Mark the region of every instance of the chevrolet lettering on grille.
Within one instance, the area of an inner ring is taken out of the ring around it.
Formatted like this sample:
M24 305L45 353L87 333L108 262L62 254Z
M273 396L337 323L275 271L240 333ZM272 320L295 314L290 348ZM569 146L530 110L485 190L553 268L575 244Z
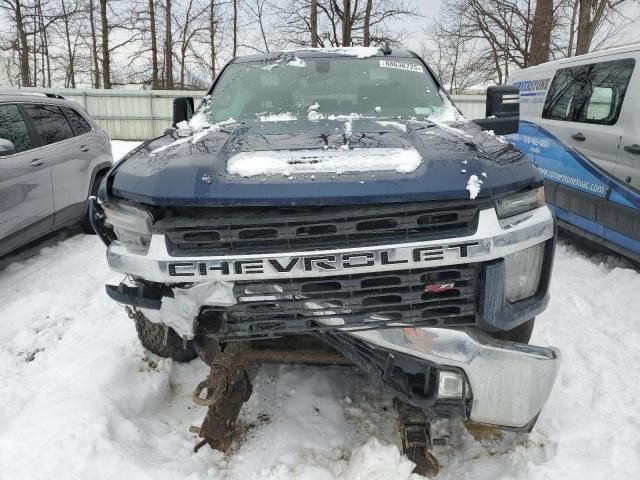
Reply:
M170 277L196 277L231 278L235 276L260 275L271 278L306 276L322 274L326 275L346 273L353 273L370 270L422 267L436 261L465 259L484 247L477 242L430 246L386 248L375 250L360 251L325 254L311 253L306 255L290 256L266 256L262 258L187 260L166 263Z

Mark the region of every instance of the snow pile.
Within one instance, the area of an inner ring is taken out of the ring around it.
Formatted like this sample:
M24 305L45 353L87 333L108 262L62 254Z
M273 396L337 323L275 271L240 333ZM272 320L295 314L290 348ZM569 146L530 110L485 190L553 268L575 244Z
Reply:
M288 64L289 66L298 67L306 67L306 62L302 59L298 57L294 57L294 59L289 61Z
M407 131L407 126L404 124L399 122L391 121L377 121L378 124L382 126L388 127L389 126L405 132Z
M308 113L307 117L309 121L319 121L322 117L322 116L318 111L320 107L319 103L316 100L316 102L308 107Z
M483 181L479 179L477 175L471 175L468 180L466 187L466 190L468 190L470 199L475 199L478 195L481 189L481 184L482 186ZM466 174L466 170L462 169L461 172Z
M369 149L338 150L311 150L242 152L231 157L226 164L228 173L245 177L261 175L280 175L289 176L302 173L334 173L339 174L345 172L393 171L400 173L410 173L416 170L422 162L422 156L414 148L367 148Z
M284 113L272 114L263 114L258 116L259 122L273 122L292 121L296 121L298 117L289 112L282 112Z
M447 96L444 91L440 90L439 94L443 102L443 107L438 111L433 113L427 117L428 120L439 125L443 123L463 122L467 121L457 108L452 103Z

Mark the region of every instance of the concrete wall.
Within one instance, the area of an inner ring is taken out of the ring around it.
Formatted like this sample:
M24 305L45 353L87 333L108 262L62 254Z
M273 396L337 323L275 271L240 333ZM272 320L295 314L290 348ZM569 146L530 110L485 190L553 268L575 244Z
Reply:
M127 140L142 140L159 136L171 123L173 98L180 96L192 96L198 102L204 95L205 91L186 91L180 90L168 91L120 89L109 90L75 89L49 89L29 88L22 91L31 91L56 93L83 106L102 128L108 132L112 139ZM485 107L485 97L481 95L454 95L453 100L469 119L484 117Z

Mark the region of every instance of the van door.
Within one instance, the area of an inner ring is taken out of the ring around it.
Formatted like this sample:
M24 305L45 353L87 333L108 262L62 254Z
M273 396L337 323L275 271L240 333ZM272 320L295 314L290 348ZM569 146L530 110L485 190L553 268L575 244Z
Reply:
M53 200L51 176L51 170L41 152L33 148L37 145L30 132L21 110L17 104L0 104L0 138L13 142L16 153L0 156L0 240L4 240L0 248L0 254L18 246L49 231L53 221Z
M610 211L606 233L609 240L620 245L636 254L640 255L640 116L638 112L640 105L640 69L637 64L625 97L620 118L620 122L623 126L622 136L619 140L619 145L615 172L616 182L613 186L610 198Z
M542 116L563 121L562 129L567 152L562 165L561 186L557 188L555 202L562 211L557 212L559 217L589 232L604 238L609 196L617 160L617 150L622 128L618 119L634 65L633 59L616 59L560 69L552 83L552 88L557 84L564 87L562 94L555 99L548 98Z

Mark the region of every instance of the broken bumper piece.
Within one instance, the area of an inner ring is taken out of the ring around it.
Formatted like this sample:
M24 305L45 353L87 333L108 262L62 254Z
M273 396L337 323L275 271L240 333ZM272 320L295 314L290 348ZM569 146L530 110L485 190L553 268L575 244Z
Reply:
M558 372L560 361L559 351L555 349L497 340L474 328L459 330L435 328L399 328L393 329L327 334L325 340L351 359L363 369L397 391L406 401L422 408L434 417L463 417L475 422L518 431L530 431L549 396Z

